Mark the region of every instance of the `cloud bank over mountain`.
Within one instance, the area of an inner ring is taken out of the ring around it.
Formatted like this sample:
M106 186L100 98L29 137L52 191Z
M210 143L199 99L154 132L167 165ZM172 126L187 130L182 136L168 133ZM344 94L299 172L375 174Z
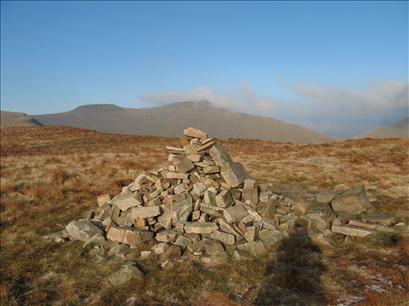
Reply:
M308 127L317 131L339 137L349 137L372 128L389 124L408 116L408 82L394 81L384 81L380 82L367 82L361 89L349 88L342 88L304 84L299 84L291 89L297 98L291 99L285 99L260 95L251 86L243 84L234 90L226 91L216 91L204 85L190 90L180 91L171 91L155 94L142 96L141 100L161 105L180 101L207 100L220 107L235 111L268 116L288 121Z

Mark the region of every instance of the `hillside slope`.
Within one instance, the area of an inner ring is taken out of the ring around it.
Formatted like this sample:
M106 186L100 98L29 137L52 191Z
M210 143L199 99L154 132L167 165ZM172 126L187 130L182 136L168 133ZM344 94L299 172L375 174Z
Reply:
M11 126L40 126L41 124L37 121L26 114L24 113L15 112L1 111L1 118L0 122L2 127Z
M43 125L54 125L78 127L112 133L138 135L167 136L178 136L187 126L191 126L208 131L209 134L222 139L232 138L257 139L283 142L304 143L320 143L334 140L334 139L300 126L265 117L233 112L217 107L206 101L199 102L180 102L158 107L140 109L124 108L113 105L105 105L101 104L81 106L69 112L31 116Z
M392 125L385 127L384 127L373 129L358 135L353 138L409 138L409 117L407 117Z

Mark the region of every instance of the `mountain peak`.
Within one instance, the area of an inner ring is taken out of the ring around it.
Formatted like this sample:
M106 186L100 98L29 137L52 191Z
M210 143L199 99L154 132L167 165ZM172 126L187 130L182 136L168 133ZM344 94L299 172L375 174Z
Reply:
M197 100L195 101L185 101L170 103L165 105L164 107L184 107L201 108L206 109L213 108L217 108L217 106L216 106L207 100Z
M122 108L114 104L89 104L85 105L79 106L72 110L73 111L94 111L98 110L99 111L103 110L104 111L121 110Z

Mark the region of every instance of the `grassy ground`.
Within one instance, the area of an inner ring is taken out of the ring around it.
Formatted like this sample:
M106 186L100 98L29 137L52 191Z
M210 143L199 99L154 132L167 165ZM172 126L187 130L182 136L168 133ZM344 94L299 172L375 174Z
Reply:
M311 305L347 303L354 301L362 305L406 305L409 298L409 238L394 234L344 241L340 236L333 236L331 249L320 247L303 233L298 233L273 250L285 255L278 260L268 257L239 263L232 260L217 266L208 266L192 262L177 263L167 270L161 270L153 259L140 262L146 275L144 282L134 282L122 288L111 288L106 277L118 268L120 261L99 259L95 254L82 252L82 243L68 242L62 245L43 239L43 235L60 230L70 221L96 205L95 195L106 192L115 195L141 171L161 167L168 157L163 147L178 144L178 139L153 137L119 136L78 129L58 127L21 127L1 129L1 259L0 304L5 305L40 305L45 304L68 305L274 305L284 301L289 305L300 303ZM402 140L357 140L318 145L299 145L235 139L224 142L234 159L243 163L251 176L261 183L268 184L276 191L295 198L323 189L333 190L364 183L376 210L394 213L400 221L409 222L409 142Z

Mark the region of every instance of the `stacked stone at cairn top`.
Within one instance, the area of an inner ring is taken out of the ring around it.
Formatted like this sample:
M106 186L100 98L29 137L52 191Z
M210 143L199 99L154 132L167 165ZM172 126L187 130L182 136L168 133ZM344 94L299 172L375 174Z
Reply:
M156 242L151 251L156 254L170 253L180 256L185 253L195 256L211 256L223 254L227 251L237 257L244 256L256 256L265 253L264 245L257 238L259 232L273 227L273 225L266 223L256 209L259 199L259 191L256 182L248 177L242 164L233 161L224 147L217 143L204 132L193 128L186 128L184 132L186 145L182 147L167 147L169 164L167 169L161 169L156 172L149 172L138 175L133 183L123 188L122 192L111 200L105 194L98 198L99 205L103 208L99 215L105 228L107 239L132 246L149 241Z

